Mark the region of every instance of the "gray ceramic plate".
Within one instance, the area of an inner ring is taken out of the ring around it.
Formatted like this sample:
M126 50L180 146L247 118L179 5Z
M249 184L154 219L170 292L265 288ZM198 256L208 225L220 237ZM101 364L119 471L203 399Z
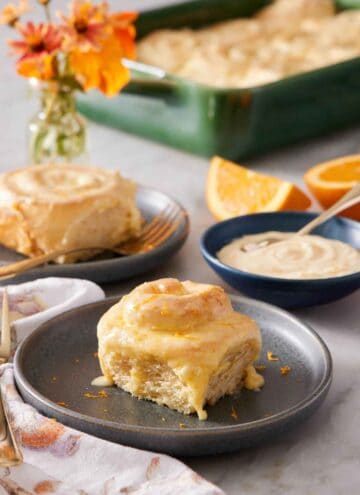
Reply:
M267 366L263 373L266 383L261 392L241 391L234 396L221 399L215 406L208 408L208 421L200 421L194 416L186 416L150 402L136 399L116 387L107 388L108 398L85 398L86 393L98 394L99 389L90 385L92 379L101 373L95 353L97 349L96 324L99 318L118 298L113 298L72 310L45 323L24 340L17 351L15 359L15 376L18 387L24 399L46 414L70 426L109 440L132 446L181 456L211 454L235 450L262 442L274 435L278 435L310 416L322 402L330 386L332 373L331 357L325 344L313 330L286 312L261 302L239 297L232 297L235 309L253 317L261 327L263 338L263 353L259 362ZM268 362L266 354L268 350L279 356L280 361ZM286 375L281 375L279 367L289 365L292 370ZM56 402L65 402L67 407L60 407Z
M173 234L160 246L144 254L122 257L115 257L111 255L105 259L100 258L88 261L61 265L49 264L32 270L12 279L15 283L51 276L83 278L99 283L105 283L127 279L146 272L160 265L179 250L187 238L189 230L189 220L186 210L170 197L161 192L146 188L140 187L137 194L137 203L145 220L148 221L168 206L174 206L184 213L184 219ZM0 246L0 265L24 259L24 257L15 252Z

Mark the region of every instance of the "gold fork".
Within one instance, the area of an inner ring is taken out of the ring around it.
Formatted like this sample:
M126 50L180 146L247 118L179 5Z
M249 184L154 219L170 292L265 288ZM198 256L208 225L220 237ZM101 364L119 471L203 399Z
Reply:
M22 455L16 441L16 438L12 429L3 400L3 389L5 385L0 383L0 467L10 467L18 464L22 462ZM2 310L1 333L0 358L0 363L5 364L9 359L11 351L11 332L9 316L9 308L7 291L5 287L3 290Z
M162 212L154 217L151 221L144 225L138 238L126 242L117 247L101 246L102 245L69 249L69 248L54 250L53 252L17 262L0 267L0 280L13 277L28 270L54 260L60 256L77 253L77 252L93 250L96 251L110 251L120 255L131 255L144 253L153 249L161 244L175 231L186 216L185 212L178 207L174 205L165 208Z

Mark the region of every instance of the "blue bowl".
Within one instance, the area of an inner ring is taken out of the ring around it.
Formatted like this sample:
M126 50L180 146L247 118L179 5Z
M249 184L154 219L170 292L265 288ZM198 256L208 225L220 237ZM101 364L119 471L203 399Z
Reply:
M234 288L254 298L268 302L284 308L298 308L322 304L342 298L360 288L360 271L345 276L320 279L292 279L292 280L253 274L233 268L221 262L216 255L219 250L234 239L246 235L270 231L295 232L318 215L314 213L292 212L274 212L248 215L235 218L218 223L206 230L201 239L201 250L205 259L218 275ZM349 244L356 248L360 248L360 222L336 217L331 219L316 229L312 233L331 239L339 240Z

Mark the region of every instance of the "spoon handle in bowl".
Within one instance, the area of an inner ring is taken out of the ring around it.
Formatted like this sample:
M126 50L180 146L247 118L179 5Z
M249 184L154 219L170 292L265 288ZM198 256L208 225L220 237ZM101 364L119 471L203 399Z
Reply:
M307 234L315 228L333 216L347 208L352 206L360 202L360 181L355 186L338 201L328 209L321 214L298 231L297 234L302 235Z

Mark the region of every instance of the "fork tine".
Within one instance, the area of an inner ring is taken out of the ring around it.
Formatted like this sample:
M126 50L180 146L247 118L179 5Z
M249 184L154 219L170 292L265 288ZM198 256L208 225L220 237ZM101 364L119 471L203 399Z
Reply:
M3 289L2 309L1 332L0 356L7 359L10 355L11 349L11 333L10 329L9 306L7 288Z
M134 252L138 250L141 246L146 243L148 239L152 237L155 233L167 223L169 216L173 215L174 206L169 206L171 207L167 207L148 224L150 228L143 230L138 238L132 239L122 244L121 245L121 249L130 250Z
M173 205L165 210L160 214L161 218L154 228L146 235L128 243L123 244L121 247L126 249L127 254L135 254L147 252L160 244L175 231L185 216L184 212L176 206Z
M162 213L160 213L152 218L150 221L145 224L141 231L140 236L144 235L144 234L158 222L161 217Z
M152 235L147 237L146 242L151 243L152 243L156 242L159 237L161 237L169 231L173 226L182 216L182 212L176 211L174 211L170 217L158 228L154 231L153 231Z
M140 243L148 242L149 240L150 239L157 235L157 233L173 221L174 216L176 216L177 211L176 207L171 207L167 212L163 214L155 226L151 229L143 236L140 237L139 240Z
M154 228L157 228L167 217L171 212L173 207L174 206L168 206L157 215L145 226L140 235L139 239L143 239L144 238L152 232Z
M163 234L159 236L151 242L146 243L141 247L139 252L146 252L159 246L175 232L181 222L181 220L179 220L171 225L167 230L163 232Z
M181 222L181 219L180 219L168 226L168 228L162 232L157 236L151 240L151 242L146 243L153 248L154 248L160 245L176 231Z
M165 224L159 229L149 238L144 242L140 243L136 246L137 252L146 252L158 246L164 242L178 227L181 222L185 216L182 212L178 212L171 220Z

